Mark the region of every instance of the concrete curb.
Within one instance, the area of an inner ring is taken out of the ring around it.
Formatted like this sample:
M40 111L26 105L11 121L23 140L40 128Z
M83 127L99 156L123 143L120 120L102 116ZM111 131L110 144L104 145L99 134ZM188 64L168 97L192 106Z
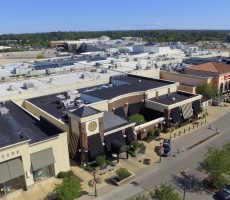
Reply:
M198 146L199 145L200 145L205 142L214 137L220 133L218 130L217 132L216 132L213 134L195 143L188 147L187 150L190 150Z

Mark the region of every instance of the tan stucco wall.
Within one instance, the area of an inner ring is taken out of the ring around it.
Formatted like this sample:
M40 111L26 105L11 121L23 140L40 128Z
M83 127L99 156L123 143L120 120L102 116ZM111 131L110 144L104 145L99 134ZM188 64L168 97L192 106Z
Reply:
M186 92L195 94L196 92L196 86L191 86L180 84L178 88L178 90L180 90Z
M30 154L44 150L50 148L52 148L55 159L54 169L55 173L55 177L60 171L67 171L70 169L69 158L67 142L67 133L62 133L55 138L30 145L29 144L28 142L17 144L3 148L0 149L0 162L2 162L13 159L14 158L21 157L25 174L24 173L25 177L26 186L27 188L33 185L34 183L33 177L31 169L31 165ZM28 177L27 174L31 174ZM4 159L3 157L4 154Z
M62 130L66 132L70 131L69 130L68 125L67 125L63 122L57 119L51 115L44 111L39 108L33 104L26 100L25 99L22 105L24 109L25 108L28 111L32 113L34 115L39 118L41 116L48 120L50 122L55 125Z
M108 101L106 100L107 101L102 101L90 104L89 106L98 110L103 111L108 111Z

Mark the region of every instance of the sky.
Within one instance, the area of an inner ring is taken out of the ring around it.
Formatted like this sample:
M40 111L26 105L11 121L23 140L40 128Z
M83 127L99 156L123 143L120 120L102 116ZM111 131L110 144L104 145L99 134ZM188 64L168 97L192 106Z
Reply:
M173 29L230 29L230 0L38 0L2 0L0 6L0 34L11 33L28 33L39 32L62 31L91 31L118 30Z

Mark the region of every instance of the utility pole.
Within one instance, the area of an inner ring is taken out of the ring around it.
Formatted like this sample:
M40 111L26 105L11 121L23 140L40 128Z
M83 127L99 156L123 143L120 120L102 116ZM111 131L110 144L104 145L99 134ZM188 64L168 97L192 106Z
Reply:
M187 185L187 180L192 180L192 176L191 178L190 176L186 174L186 172L189 168L185 170L180 172L180 173L184 178L184 187L183 196L183 200L185 200Z

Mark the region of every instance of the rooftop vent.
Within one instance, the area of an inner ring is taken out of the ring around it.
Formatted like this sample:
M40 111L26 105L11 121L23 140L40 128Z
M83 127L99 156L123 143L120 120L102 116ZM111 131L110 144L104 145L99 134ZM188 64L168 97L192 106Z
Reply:
M5 115L9 113L9 109L5 108L7 107L2 107L1 105L0 110L0 115Z

